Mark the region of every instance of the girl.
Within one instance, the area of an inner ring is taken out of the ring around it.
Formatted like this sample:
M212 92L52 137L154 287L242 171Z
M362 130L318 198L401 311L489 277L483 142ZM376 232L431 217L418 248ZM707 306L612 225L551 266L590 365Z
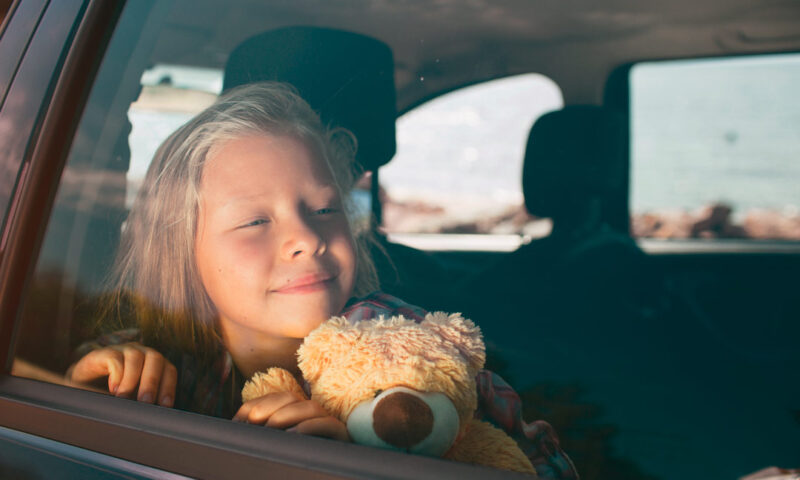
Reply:
M135 317L137 328L114 333L84 347L84 356L66 373L71 381L90 382L107 376L111 394L183 409L348 441L346 427L312 400L301 400L288 393L270 395L241 404L239 393L245 380L257 372L278 365L300 376L294 353L307 333L335 314L365 317L401 311L408 316L424 315L424 311L379 292L347 307L352 296L364 296L377 289L377 275L368 254L367 235L353 236L346 198L353 186L354 139L345 131L326 131L311 108L290 89L274 82L239 86L171 135L156 153L124 229L120 255L117 261L114 308ZM521 439L527 438L534 465L550 478L574 478L574 471L546 422L524 425L519 418L519 397L496 377L482 374L480 384L483 412Z

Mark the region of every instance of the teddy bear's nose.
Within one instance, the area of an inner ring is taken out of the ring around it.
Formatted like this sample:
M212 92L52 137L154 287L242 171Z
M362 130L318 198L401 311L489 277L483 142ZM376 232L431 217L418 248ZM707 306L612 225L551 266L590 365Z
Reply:
M408 393L400 391L386 396L376 405L373 411L373 428L376 434L384 441L396 447L406 449L415 445L427 437L433 429L434 419L432 410L422 399Z

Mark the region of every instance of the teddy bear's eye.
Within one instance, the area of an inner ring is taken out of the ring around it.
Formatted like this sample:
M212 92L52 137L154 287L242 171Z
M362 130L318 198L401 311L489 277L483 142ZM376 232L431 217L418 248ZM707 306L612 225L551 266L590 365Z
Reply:
M373 399L374 398L380 395L383 391L382 389L379 389L375 391L374 395Z

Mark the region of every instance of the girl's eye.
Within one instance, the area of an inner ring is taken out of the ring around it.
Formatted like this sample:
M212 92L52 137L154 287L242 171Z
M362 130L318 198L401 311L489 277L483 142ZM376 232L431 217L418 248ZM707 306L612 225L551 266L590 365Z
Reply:
M264 219L256 219L241 226L240 228L251 227L260 225L268 223L268 220Z
M326 207L328 208L324 208L313 211L314 216L315 215L324 215L328 214L333 213L337 210L331 207Z

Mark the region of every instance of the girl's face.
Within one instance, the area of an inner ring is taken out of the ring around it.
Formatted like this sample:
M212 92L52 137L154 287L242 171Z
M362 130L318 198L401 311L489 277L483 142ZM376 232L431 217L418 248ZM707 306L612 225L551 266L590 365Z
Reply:
M204 167L200 188L200 206L195 247L196 263L204 286L219 314L219 321L225 338L243 341L273 340L304 337L320 323L341 311L353 290L356 265L353 240L332 175L325 162L317 158L305 144L291 137L261 134L230 140L214 151Z

